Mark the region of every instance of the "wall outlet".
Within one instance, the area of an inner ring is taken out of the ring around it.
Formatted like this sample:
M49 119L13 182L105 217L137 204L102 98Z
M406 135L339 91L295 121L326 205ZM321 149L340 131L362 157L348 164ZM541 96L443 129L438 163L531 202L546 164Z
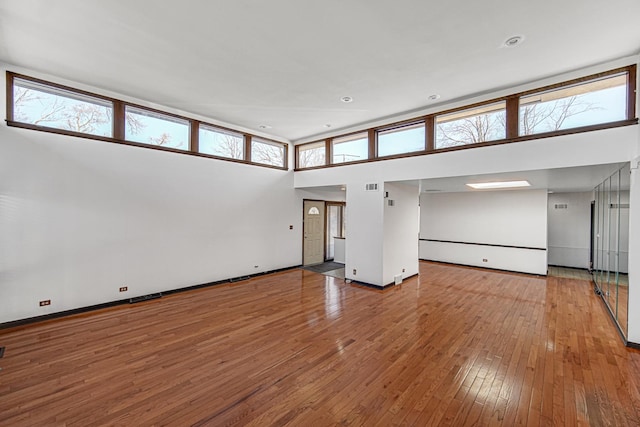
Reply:
M356 275L356 269L353 269L353 275Z
M121 287L119 288L119 292L124 292L128 291L128 287L126 286Z
M405 268L403 268L402 271L402 273L405 273Z
M482 262L486 262L484 263L488 262L488 259L483 258L482 261Z
M293 225L289 225L289 229L292 230L293 230Z
M47 306L51 305L51 300L43 300L39 302L39 305L40 307Z
M254 269L255 267L256 269L260 267L258 265L254 265Z

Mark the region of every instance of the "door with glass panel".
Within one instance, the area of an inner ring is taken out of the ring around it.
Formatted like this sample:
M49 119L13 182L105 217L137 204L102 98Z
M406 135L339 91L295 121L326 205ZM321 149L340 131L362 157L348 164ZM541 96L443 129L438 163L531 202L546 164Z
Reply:
M325 216L325 201L305 200L303 204L304 211L303 220L303 265L307 265L318 264L324 262Z

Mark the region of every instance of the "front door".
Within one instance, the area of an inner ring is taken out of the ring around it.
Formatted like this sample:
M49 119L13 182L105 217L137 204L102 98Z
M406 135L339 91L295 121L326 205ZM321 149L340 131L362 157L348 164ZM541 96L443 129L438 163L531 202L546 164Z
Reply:
M321 201L314 201L304 200L303 231L304 238L303 249L303 265L307 265L316 264L324 262L324 244L325 232L324 228L325 220L325 202Z

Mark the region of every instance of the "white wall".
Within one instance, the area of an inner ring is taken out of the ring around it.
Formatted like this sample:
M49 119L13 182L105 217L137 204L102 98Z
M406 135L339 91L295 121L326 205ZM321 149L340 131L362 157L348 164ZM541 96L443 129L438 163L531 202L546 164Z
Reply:
M547 194L545 190L491 191L451 193L423 193L420 198L420 238L452 242L457 243L432 242L420 240L420 258L438 261L539 274L546 274L547 266ZM519 248L498 247L489 245L514 246ZM476 243L471 245L463 243Z
M382 188L382 183L378 183L378 191L365 191L365 182L357 182L348 185L346 189L347 196L346 200L347 210L346 208L347 226L345 248L346 255L345 262L345 278L383 287L383 223L383 206L384 200Z
M552 265L588 269L590 257L591 209L591 202L593 198L593 192L582 192L578 193L557 193L549 194L548 199L548 264ZM566 203L567 209L556 209L554 205L561 205Z
M404 278L418 274L419 265L418 256L419 210L419 190L417 186L389 183L385 183L384 189L388 196L384 204L383 271L382 283L386 285L394 283L394 276L400 274ZM388 200L393 200L393 206L389 206Z
M21 129L1 125L0 131L0 323L265 271L301 264L301 200L293 190L293 172L284 171ZM38 307L38 301L51 299L50 307ZM120 286L128 286L129 292L118 293Z

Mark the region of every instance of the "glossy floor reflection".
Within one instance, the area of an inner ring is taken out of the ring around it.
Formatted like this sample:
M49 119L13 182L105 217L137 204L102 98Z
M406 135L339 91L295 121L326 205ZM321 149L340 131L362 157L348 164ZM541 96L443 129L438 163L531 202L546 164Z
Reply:
M365 426L414 425L640 425L640 352L624 347L600 300L586 281L565 278L532 276L421 262L420 275L386 291L370 291L321 274L297 269L230 284L170 295L161 299L0 331L0 345L7 346L0 373L0 425L22 426L45 425L91 426L98 425L264 425Z

